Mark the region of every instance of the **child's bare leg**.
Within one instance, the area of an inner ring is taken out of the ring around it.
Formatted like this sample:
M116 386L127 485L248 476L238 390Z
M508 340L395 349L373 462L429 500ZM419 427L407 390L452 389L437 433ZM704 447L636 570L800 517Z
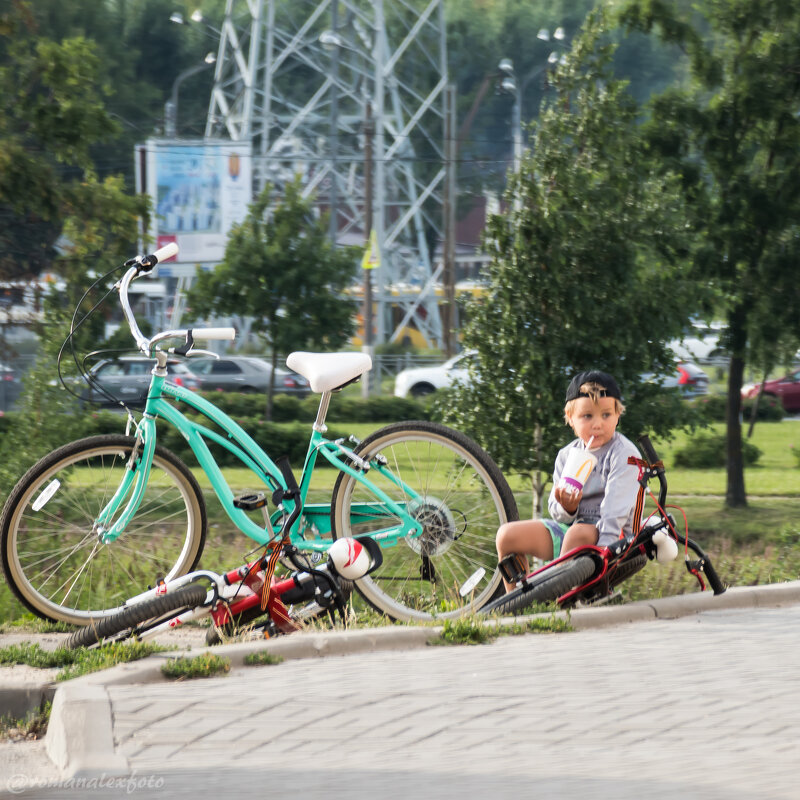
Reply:
M598 533L597 528L594 524L586 523L574 523L567 531L564 537L561 552L563 554L574 548L587 545L595 545L598 540Z
M553 556L553 547L552 538L549 530L541 520L522 520L505 523L499 527L496 538L496 546L499 560L511 554L517 554L520 566L527 571L529 555L545 560L551 560ZM506 591L510 591L515 586L504 580Z

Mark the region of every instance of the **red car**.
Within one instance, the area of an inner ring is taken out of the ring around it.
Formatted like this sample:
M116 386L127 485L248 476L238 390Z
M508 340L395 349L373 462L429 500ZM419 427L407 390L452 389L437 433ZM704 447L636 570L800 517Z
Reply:
M800 411L800 368L796 368L790 373L783 377L773 380L769 380L764 383L764 396L779 398L786 412L795 412ZM746 384L742 389L742 398L753 398L757 396L761 386L761 382Z

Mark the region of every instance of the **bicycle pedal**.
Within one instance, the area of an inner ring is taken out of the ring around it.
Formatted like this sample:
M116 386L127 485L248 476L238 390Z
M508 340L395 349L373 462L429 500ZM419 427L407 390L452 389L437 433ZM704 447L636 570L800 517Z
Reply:
M248 511L256 510L266 506L268 501L264 492L257 492L255 493L247 493L236 496L232 502L234 507L240 509Z

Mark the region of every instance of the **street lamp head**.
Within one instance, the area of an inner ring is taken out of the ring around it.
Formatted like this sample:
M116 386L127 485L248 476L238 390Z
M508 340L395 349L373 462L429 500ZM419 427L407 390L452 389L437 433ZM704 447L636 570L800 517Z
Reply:
M516 82L514 78L510 76L503 79L500 85L500 89L505 92L511 93L515 93L517 88Z
M191 15L191 20L195 22L202 22L204 18L201 9L196 9Z
M212 52L208 52L205 57L204 60L206 64L212 64L216 62L216 54Z
M538 31L537 35L537 39L545 41L550 41L550 33L547 28L543 28Z
M343 46L344 42L338 34L331 30L325 30L318 36L318 41L326 50L331 51Z
M553 34L553 38L560 41L564 40L566 36L565 31L563 27L558 27Z
M559 60L559 55L556 51L552 51L549 56L547 60L549 64L554 64L558 62Z
M184 24L184 20L182 14L178 12L174 12L169 16L169 21L176 24Z
M498 71L505 74L509 76L514 76L514 71L513 62L507 58L503 58L498 65Z

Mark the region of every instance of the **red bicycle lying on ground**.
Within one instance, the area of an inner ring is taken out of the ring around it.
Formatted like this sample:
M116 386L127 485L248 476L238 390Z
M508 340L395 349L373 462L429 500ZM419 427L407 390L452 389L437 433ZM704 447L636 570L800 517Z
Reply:
M483 607L480 613L511 614L521 612L535 603L557 602L560 607L568 608L579 604L591 604L606 600L611 596L615 587L644 567L648 560L670 561L677 557L679 545L684 547L686 569L698 579L701 590L705 590L705 575L715 595L723 593L725 589L710 560L697 543L677 532L674 518L666 512L667 482L663 463L658 457L648 437L643 435L638 441L646 459L628 459L640 469L639 481L640 487L634 518L635 529L632 536L623 538L609 547L587 546L575 548L527 575L520 569L518 559L512 554L501 560L499 567L507 581L516 584L514 589ZM658 499L649 493L656 503L656 510L641 526L642 512L649 482L654 476L658 479L660 487Z
M280 535L267 546L263 555L248 563L221 575L207 570L198 570L168 581L160 581L145 592L129 599L126 607L120 612L93 620L70 635L66 642L68 648L87 647L134 637L143 641L190 621L212 616L213 623L206 635L207 644L218 644L225 633L233 633L249 627L267 637L299 630L301 621L327 613L333 620L337 611L346 625L345 602L352 588L352 582L378 568L382 562L381 548L370 536L344 537L329 547L327 562L316 566L290 542L289 533L303 507L296 502L293 511L284 514ZM296 500L300 490L286 458L276 461L289 488L273 498L282 509L282 500ZM290 575L278 579L272 577L279 559L295 569Z

